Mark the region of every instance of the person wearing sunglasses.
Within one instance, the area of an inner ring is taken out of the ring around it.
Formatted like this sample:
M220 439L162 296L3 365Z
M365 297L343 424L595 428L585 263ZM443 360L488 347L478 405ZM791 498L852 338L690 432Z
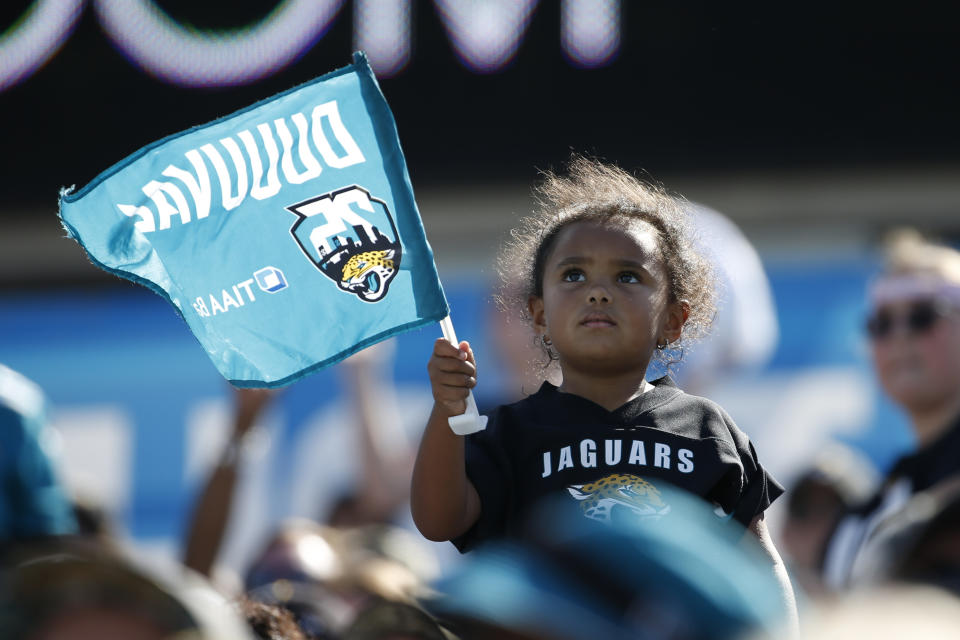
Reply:
M826 585L838 589L877 579L879 567L889 565L891 549L878 544L885 522L905 506L910 498L960 474L960 251L924 240L914 231L900 231L890 238L883 270L869 289L870 312L866 324L874 370L886 395L904 410L915 439L916 449L895 462L874 496L842 517L825 549L823 575Z

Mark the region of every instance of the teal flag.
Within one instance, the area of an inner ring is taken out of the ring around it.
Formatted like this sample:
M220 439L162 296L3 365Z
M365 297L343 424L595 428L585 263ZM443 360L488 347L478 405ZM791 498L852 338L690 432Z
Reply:
M419 216L393 117L363 54L356 53L353 64L213 122L178 133L147 146L108 169L79 191L63 190L60 200L60 217L69 235L79 242L96 266L148 287L169 301L178 311L225 378L241 387L279 387L395 334L443 319L448 308Z

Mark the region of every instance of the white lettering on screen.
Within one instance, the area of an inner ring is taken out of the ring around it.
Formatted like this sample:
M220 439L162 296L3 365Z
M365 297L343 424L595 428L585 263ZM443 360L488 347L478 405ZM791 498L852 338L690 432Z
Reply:
M125 56L148 74L171 84L189 87L211 87L250 84L281 71L306 53L331 27L344 4L344 0L287 0L259 22L228 30L198 30L182 26L151 0L92 0L91 4L105 34ZM434 0L433 4L460 63L476 73L493 73L505 69L516 55L539 3L535 0ZM0 93L30 77L55 56L70 37L87 3L82 0L36 0L0 41ZM402 72L411 61L411 0L354 0L353 39L356 48L365 51L375 73L385 78ZM620 0L562 0L560 38L563 53L572 65L585 68L603 67L615 59L621 44Z

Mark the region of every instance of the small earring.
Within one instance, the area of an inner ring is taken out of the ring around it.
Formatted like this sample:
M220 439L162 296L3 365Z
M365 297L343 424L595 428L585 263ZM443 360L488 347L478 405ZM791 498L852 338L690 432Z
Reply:
M656 345L657 350L664 351L669 344L668 340L665 338L663 338L663 342L661 343L658 338L658 341Z
M541 344L546 348L548 349L552 346L552 342L550 338L545 334L541 334L540 337Z

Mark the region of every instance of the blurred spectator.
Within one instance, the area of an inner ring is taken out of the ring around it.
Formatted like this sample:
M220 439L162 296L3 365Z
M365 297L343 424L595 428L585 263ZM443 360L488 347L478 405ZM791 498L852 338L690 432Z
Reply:
M51 456L53 434L47 422L46 400L41 389L22 375L0 364L0 539L20 539L77 532L77 524L65 491L58 480L56 466Z
M218 461L211 473L196 502L193 506L184 548L184 565L208 577L212 575L217 556L221 547L232 510L238 475L238 468L243 462L245 444L261 414L275 395L275 391L263 389L233 389L234 411L231 433Z
M345 391L353 405L356 422L336 426L357 430L359 474L352 488L341 495L323 521L332 526L348 527L391 522L408 513L409 479L413 458L412 445L398 420L391 375L394 344L387 340L353 355L338 365ZM187 566L207 576L213 575L233 512L237 484L244 467L249 442L264 413L278 394L276 390L256 389L233 389L234 409L232 426L227 443L194 504L186 535L183 560Z
M960 633L960 600L946 592L931 587L899 584L853 591L827 603L821 603L817 611L806 619L801 636L802 640L901 640L905 638L939 639L956 638ZM750 640L768 640L768 637L754 638Z
M409 601L419 593L424 584L438 577L440 573L440 565L432 547L418 534L404 528L391 525L375 524L339 530L344 557L357 576L364 576L368 590L381 597L397 601Z
M900 458L889 472L876 495L842 519L828 545L824 567L824 580L832 588L848 587L864 576L864 548L872 545L876 531L883 521L904 507L912 495L930 489L960 472L960 251L928 242L912 231L900 231L892 236L887 247L885 266L869 291L870 315L867 325L875 371L886 394L906 412L917 444L915 451Z
M341 635L341 640L455 640L454 636L442 628L433 617L419 607L412 604L387 600L377 600L362 609L354 620Z
M95 497L82 493L74 493L71 502L72 511L77 524L77 534L97 540L104 544L114 544L121 538L117 523L105 507Z
M668 640L738 638L749 632L762 631L769 638L790 637L776 581L755 542L736 521L719 519L706 503L681 490L664 487L664 500L672 506L669 512L654 520L628 519L603 523L582 518L567 502L548 502L532 513L528 537L489 544L469 554L454 572L432 585L438 594L423 603L442 625L463 640L510 638L533 640L630 639Z
M237 591L244 593L240 604L263 637L280 637L291 622L310 638L336 638L367 606L379 601L411 603L426 579L432 579L438 572L437 560L421 538L390 524L408 499L412 449L396 418L390 379L393 343L381 343L352 356L339 365L344 386L354 405L358 422L341 426L358 429L360 473L354 490L341 496L325 524L308 519L292 518L279 522L251 562ZM228 442L195 503L184 550L185 564L205 575L212 575L233 511L237 480L244 466L246 442L277 393L268 390L236 389L233 425Z
M872 536L871 544L865 548L860 559L861 579L866 582L920 583L950 591L960 598L960 474L912 496L905 506L878 524Z
M238 602L239 609L249 625L260 640L310 640L301 629L292 613L287 609L280 606L267 604L245 597L241 597Z
M895 580L926 583L951 591L955 596L960 597L960 477L955 477L932 489L914 497L905 512L909 514L913 531L906 538L906 544L900 545L900 551L895 555L897 559L890 572L890 577Z
M329 637L341 633L364 610L373 603L381 601L412 604L423 588L424 579L414 569L424 567L416 559L424 553L423 544L410 533L394 527L334 528L303 519L291 519L283 523L251 565L245 579L245 589L250 598L289 609L303 629L314 636Z
M833 443L820 453L786 492L787 508L780 530L785 559L794 579L798 581L808 595L819 595L823 588L821 581L824 547L840 518L850 509L862 503L876 488L877 474L870 462L855 450L839 443Z
M769 282L761 260L756 250L737 225L722 213L698 203L687 203L699 247L714 266L718 280L718 306L710 334L684 353L682 362L671 374L682 389L703 396L709 387L733 375L759 370L772 358L779 340L779 327L776 308Z
M253 638L246 625L230 604L197 575L172 566L163 571L145 566L123 553L86 540L63 538L38 545L9 547L2 553L0 577L0 637L27 640L168 640L174 637L185 640L245 640Z
M344 584L347 571L336 530L305 519L291 519L280 524L264 547L255 557L244 577L244 591L250 599L268 604L280 606L290 611L301 628L310 635L323 638L332 637L351 620L355 612L351 597L353 593Z
M410 479L416 450L402 427L392 376L395 342L388 340L374 345L354 354L338 365L338 371L353 407L356 423L349 427L357 429L358 439L359 475L351 489L339 495L330 511L322 520L333 526L349 527L381 523L396 523L408 513Z

